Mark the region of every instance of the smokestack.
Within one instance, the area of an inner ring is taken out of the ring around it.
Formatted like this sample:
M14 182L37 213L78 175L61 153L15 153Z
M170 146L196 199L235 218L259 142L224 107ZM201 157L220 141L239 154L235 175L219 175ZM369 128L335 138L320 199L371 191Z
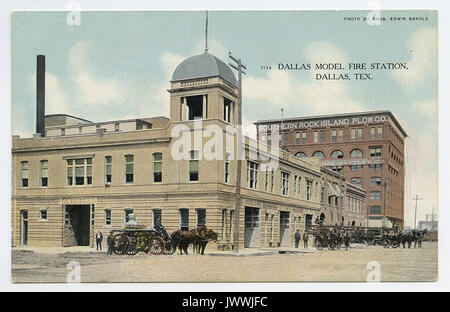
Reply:
M41 134L41 138L45 136L45 70L45 55L37 55L37 59L36 82L36 133Z

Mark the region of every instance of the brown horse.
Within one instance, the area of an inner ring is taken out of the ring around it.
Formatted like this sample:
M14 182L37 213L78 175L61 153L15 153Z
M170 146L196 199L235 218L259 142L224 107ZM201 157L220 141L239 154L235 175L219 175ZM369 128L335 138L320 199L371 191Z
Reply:
M206 225L202 225L193 230L187 231L177 230L171 234L172 240L174 244L175 248L178 246L181 256L183 253L188 254L188 248L191 243L195 245L201 243L201 241L205 239L207 231ZM195 252L195 246L194 249Z
M204 253L206 246L210 240L217 241L218 235L218 234L211 229L208 229L205 234L203 238L199 241L194 242L194 252L196 252L199 254L204 255Z

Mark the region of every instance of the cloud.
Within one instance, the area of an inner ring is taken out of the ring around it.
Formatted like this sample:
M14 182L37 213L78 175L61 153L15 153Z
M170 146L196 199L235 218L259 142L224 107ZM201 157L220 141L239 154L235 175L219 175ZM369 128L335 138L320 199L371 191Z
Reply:
M67 108L67 97L65 93L61 88L59 81L57 77L51 73L47 71L45 74L45 94L46 110L46 114L55 114L65 112ZM36 93L36 74L33 74L30 78L31 82L31 86L33 90L34 96Z
M127 83L125 82L113 77L107 79L96 77L90 71L92 58L89 54L89 47L87 43L83 41L79 41L69 50L68 55L69 63L70 63L75 74L74 83L75 81L75 86L78 90L77 96L81 105L100 105L109 104L114 101L123 101L125 96L126 91L122 86Z
M437 68L437 32L435 28L420 28L411 35L407 43L407 49L411 55L411 56L408 62L408 70L396 71L393 72L394 78L401 84L412 88L414 85L426 80L431 74L434 74Z
M427 100L414 103L412 107L413 110L417 112L422 116L430 118L432 118L437 121L438 105L437 100L435 99L430 99L432 100Z

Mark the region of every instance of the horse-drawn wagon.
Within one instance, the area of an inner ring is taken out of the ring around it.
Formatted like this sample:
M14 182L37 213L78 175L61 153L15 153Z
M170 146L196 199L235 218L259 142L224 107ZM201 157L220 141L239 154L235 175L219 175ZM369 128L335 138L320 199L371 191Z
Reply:
M163 226L156 225L154 229L146 229L133 222L133 215L131 222L127 223L123 230L115 230L110 233L114 236L113 245L113 252L118 255L135 255L139 252L149 253L155 255L165 254L168 255L175 253L175 247L172 242L171 237L167 232Z

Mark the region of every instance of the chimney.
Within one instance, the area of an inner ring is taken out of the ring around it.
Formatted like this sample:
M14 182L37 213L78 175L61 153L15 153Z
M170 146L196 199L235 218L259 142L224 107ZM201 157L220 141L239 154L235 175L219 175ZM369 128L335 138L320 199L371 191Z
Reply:
M45 137L45 55L37 55L37 59L36 82L36 133L41 134L41 137Z

